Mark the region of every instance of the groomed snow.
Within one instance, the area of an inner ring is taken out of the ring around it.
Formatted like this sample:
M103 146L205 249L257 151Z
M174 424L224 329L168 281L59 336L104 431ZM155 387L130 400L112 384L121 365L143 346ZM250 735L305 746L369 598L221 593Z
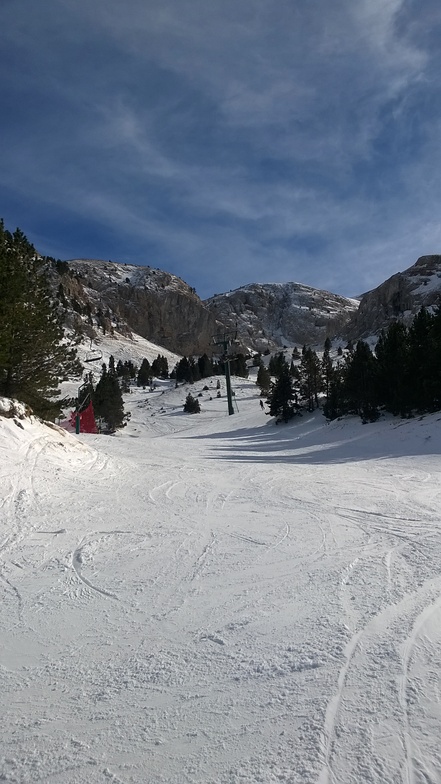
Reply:
M390 419L364 426L355 418L327 424L320 411L278 427L261 411L254 383L234 380L238 412L228 418L225 397L217 399L214 379L201 399L202 414L186 416L181 409L189 387L134 391L126 399L132 414L129 424L115 436L73 435L28 418L0 418L0 599L1 781L60 784L185 784L293 783L310 784L434 784L441 780L441 703L439 675L441 660L441 414L408 421ZM205 382L191 388L196 395Z

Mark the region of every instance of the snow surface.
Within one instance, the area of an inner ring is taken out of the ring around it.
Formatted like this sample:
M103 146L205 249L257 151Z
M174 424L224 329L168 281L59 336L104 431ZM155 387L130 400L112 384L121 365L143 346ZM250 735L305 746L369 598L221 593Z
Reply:
M208 382L199 416L181 412L189 387L136 391L126 397L132 416L128 426L114 436L74 435L27 418L0 417L0 619L0 669L1 707L0 780L14 782L153 784L241 784L245 782L325 784L433 783L441 781L441 692L439 676L441 657L441 415L409 421L387 419L365 427L355 418L327 424L320 411L277 427L261 410L253 381L234 381L238 411L228 418L225 396L216 398L215 379L193 386L194 395Z

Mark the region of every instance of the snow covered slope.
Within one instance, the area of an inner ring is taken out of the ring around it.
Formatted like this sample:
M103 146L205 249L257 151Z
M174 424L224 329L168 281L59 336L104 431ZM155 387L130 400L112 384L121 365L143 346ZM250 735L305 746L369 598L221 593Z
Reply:
M188 388L164 385L153 393L135 391L126 399L133 416L127 427L114 436L72 435L30 419L0 416L0 690L0 779L13 782L161 784L383 784L387 782L438 782L441 768L439 678L441 650L441 415L409 421L389 419L365 426L354 418L327 424L319 411L278 427L261 411L254 382L233 380L238 411L228 418L223 380L220 400L214 378L192 387L193 395L202 391L200 415L185 415L181 410Z

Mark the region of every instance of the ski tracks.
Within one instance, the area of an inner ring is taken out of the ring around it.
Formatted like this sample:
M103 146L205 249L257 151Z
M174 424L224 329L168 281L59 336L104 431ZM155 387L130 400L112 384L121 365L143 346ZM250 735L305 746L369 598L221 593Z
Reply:
M434 784L439 780L430 776L430 764L419 748L413 732L412 707L428 698L430 688L419 673L413 680L411 691L409 686L411 666L416 662L414 651L421 641L425 625L441 610L441 578L433 578L395 605L390 603L352 635L343 650L343 663L338 674L337 687L326 708L322 743L323 753L323 765L316 784L343 784L354 781L362 781L366 784L381 784L385 781L401 781L405 784L415 784L423 781ZM384 735L401 739L395 749L379 740Z

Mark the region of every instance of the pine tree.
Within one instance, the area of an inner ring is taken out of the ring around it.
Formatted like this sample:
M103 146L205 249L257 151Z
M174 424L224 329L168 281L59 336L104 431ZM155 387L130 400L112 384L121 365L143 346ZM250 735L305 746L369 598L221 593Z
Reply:
M18 228L13 234L4 229L4 223L0 220L0 395L18 398L31 406L38 415L54 418L59 412L59 405L52 400L59 392L58 386L61 381L81 374L81 368L76 358L75 350L67 345L56 304L53 300L45 272L45 260L38 256L34 248Z
M264 396L268 395L271 387L271 377L268 369L261 363L258 370L256 381L256 385L259 386L261 395Z
M93 394L93 403L95 414L103 418L111 432L123 426L125 417L123 400L120 385L116 373L107 372L104 368L100 379Z
M344 389L347 400L348 412L358 413L364 421L374 421L378 418L377 375L377 362L368 344L360 339L347 362L347 369L345 374Z
M193 383L193 375L189 360L186 356L183 356L176 366L175 370L177 383L182 382Z
M278 377L283 367L287 365L285 357L282 351L277 353L277 354L273 355L270 359L268 366L269 371L271 376Z
M168 362L165 356L158 354L157 359L153 360L151 368L153 377L154 376L165 379L168 378L169 373Z
M432 348L431 335L434 318L423 306L415 317L409 331L409 388L411 408L421 411L427 411L431 409L431 389L430 372Z
M269 411L270 415L275 417L279 421L283 420L286 424L298 411L298 407L296 403L296 393L294 389L292 380L287 363L281 366L280 372L273 386L267 402L269 406Z
M203 378L209 377L213 375L213 364L211 360L205 352L201 357L198 358L197 362L199 369L200 377Z
M318 395L322 388L322 380L320 362L315 351L308 347L303 354L300 364L300 395L306 400L309 411L313 411L318 405Z
M231 363L231 374L240 377L244 378L248 378L249 372L246 362L245 354L239 353Z
M191 395L191 393L188 393L184 406L184 411L187 413L200 413L200 407L199 400Z
M321 370L323 382L324 391L327 397L329 396L330 386L333 376L333 365L332 360L330 356L330 351L331 343L329 339L326 340L321 364Z
M408 330L405 325L400 322L394 322L387 329L381 332L375 349L377 361L377 375L376 379L378 400L380 404L384 405L385 409L395 415L405 416L410 414L411 404L409 390L409 343Z
M137 377L137 386L146 386L149 384L151 376L151 369L149 361L145 357L142 361Z

